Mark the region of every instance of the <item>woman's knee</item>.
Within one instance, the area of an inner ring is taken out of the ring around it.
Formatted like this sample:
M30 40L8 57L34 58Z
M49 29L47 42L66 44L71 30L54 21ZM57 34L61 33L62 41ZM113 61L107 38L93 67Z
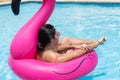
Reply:
M70 37L67 37L67 36L63 38L62 41L64 43L70 43Z

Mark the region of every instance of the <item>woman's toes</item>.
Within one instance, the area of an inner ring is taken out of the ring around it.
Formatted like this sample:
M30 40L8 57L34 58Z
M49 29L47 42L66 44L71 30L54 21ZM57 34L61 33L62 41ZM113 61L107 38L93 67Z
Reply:
M99 44L103 44L107 39L108 38L104 37L98 40Z

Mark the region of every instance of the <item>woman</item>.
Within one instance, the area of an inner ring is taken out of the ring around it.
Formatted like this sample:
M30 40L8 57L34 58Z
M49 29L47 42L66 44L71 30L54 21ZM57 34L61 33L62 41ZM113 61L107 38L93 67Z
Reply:
M92 50L98 46L98 45L103 44L106 40L106 38L104 37L98 40L87 40L76 38L69 37L65 37L59 41L59 39L60 33L56 31L54 27L52 25L48 24L47 24L43 26L40 30L38 34L38 38L37 53L36 57L38 60L42 60L46 62L55 63L60 63L68 61L81 56L87 52L91 51Z

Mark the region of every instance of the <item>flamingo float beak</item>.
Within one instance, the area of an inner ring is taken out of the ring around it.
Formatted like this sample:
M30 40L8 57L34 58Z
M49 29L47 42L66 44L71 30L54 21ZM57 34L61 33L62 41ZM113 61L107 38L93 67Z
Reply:
M12 10L15 15L18 15L19 13L20 8L20 4L21 0L12 0L11 7Z

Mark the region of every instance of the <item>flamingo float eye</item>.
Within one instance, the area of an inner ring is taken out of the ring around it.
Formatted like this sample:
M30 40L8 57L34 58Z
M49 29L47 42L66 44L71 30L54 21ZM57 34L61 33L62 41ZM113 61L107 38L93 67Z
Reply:
M11 7L14 14L17 15L19 14L20 6L20 4L21 0L12 0Z

